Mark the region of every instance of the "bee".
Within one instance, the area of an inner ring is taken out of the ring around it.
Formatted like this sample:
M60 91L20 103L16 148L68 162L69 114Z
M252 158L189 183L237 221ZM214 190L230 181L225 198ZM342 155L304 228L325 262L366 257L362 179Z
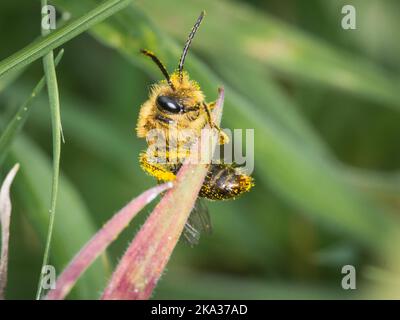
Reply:
M143 171L156 178L158 182L173 181L185 158L190 155L190 149L200 135L202 129L207 126L218 130L219 144L224 144L229 141L228 137L213 120L212 111L215 106L215 102L207 103L198 83L190 78L188 73L184 69L185 59L193 39L203 19L205 12L203 11L198 18L189 35L180 58L177 70L170 75L162 62L151 51L142 49L141 53L150 58L158 66L165 78L152 86L148 100L141 106L136 129L138 137L147 139L148 147L147 151L140 154L139 161ZM232 199L250 190L254 184L253 179L234 164L226 164L222 162L208 164L209 168L198 197L213 200L221 200ZM207 208L203 202L198 199L187 221L183 235L190 244L195 244L199 241L200 231L211 232L210 219ZM148 138L149 134L153 130L162 135L156 139ZM194 134L183 136L183 132L189 128ZM164 149L157 145L161 141L167 144ZM150 148L152 150L151 157L149 157Z

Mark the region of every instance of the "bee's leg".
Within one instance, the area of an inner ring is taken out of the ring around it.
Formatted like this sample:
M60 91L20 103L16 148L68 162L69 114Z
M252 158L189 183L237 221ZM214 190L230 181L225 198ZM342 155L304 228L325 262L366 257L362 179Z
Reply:
M208 105L205 103L203 103L204 108L207 115L208 122L211 128L214 128L218 130L219 136L219 144L223 145L224 144L229 143L229 138L214 121L213 122L211 111L214 107L215 106L215 102L213 102Z
M139 160L141 168L146 172L160 181L171 181L175 180L176 177L174 173L168 170L168 169L165 165L157 163L151 162L148 159L146 152L144 152L140 154Z

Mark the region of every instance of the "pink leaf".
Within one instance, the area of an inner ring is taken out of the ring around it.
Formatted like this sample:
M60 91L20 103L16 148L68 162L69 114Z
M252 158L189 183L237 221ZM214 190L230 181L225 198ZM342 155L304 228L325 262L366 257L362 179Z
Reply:
M111 218L93 237L81 250L70 263L56 281L56 289L50 291L45 299L52 300L59 300L64 299L78 279L83 273L108 246L111 243L115 240L120 233L129 223L141 209L149 203L162 192L172 187L172 183L167 183L152 188L146 191L129 203Z
M206 164L191 164L189 158L182 166L178 173L173 189L169 190L151 214L130 245L113 274L111 279L103 294L102 299L149 299L179 239L185 224L193 207L207 172L208 168ZM224 98L224 91L220 89L218 101L213 114L215 123L219 124L221 118ZM208 159L210 160L215 147L215 143L206 149ZM191 150L199 150L198 142ZM214 141L218 140L214 136Z
M7 175L1 187L0 192L0 218L2 233L2 242L0 261L0 300L4 300L4 293L7 283L8 255L9 233L11 213L12 207L10 197L10 188L16 174L19 168L19 164L15 164L14 166Z

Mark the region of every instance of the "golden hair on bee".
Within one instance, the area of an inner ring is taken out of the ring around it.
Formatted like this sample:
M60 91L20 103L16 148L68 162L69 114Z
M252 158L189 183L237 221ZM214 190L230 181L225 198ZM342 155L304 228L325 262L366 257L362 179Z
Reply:
M188 73L184 71L184 65L187 54L193 39L203 19L205 12L203 11L198 18L190 33L186 42L180 58L177 70L170 75L164 65L152 51L142 49L141 53L151 58L160 69L165 78L152 86L149 98L142 106L140 112L137 127L137 133L139 137L146 137L150 130L157 129L164 130L171 130L172 124L177 130L186 129L191 129L198 133L208 123L210 127L220 129L213 121L211 115L211 111L214 107L214 103L208 104L205 101L205 97L199 85L196 81L190 79ZM221 142L227 142L227 137L221 131Z
M189 79L189 75L183 71L181 75L175 71L167 81L163 80L157 83L152 86L148 100L141 107L137 129L138 137L145 137L151 129L170 129L174 123L178 129L202 129L209 120L206 113L204 103L205 97L197 82ZM213 105L207 107L212 109Z
M138 121L136 129L138 137L146 138L148 146L147 150L139 155L139 163L144 171L159 181L173 181L183 162L192 152L191 146L201 136L201 131L208 124L210 128L218 130L220 144L225 144L229 140L227 136L212 119L212 111L216 103L206 103L204 94L198 83L190 78L188 73L184 69L184 63L193 39L204 17L204 10L198 18L191 31L184 46L176 71L170 74L159 58L151 51L142 49L141 53L152 59L161 71L165 79L152 85L148 99L143 104L140 109ZM249 191L254 185L253 179L234 164L226 164L222 162L208 164L208 171L198 196L212 200L221 200L234 199L238 196ZM184 236L192 244L198 242L199 230L210 231L209 215L199 201L195 206L185 226ZM157 132L156 137L151 136L153 132Z
M152 85L148 99L141 107L136 130L139 137L148 139L148 150L140 155L140 162L143 169L148 173L161 181L169 181L174 179L178 166L170 160L178 155L179 160L189 155L191 146L200 135L203 128L207 125L218 130L221 144L228 143L228 138L214 122L211 113L216 103L206 103L204 94L198 83L190 78L188 73L184 69L184 63L193 39L204 17L204 10L198 18L191 31L184 46L179 62L177 70L170 74L159 58L151 51L142 49L141 53L150 58L158 66L165 78ZM252 185L252 179L233 166L219 164L210 166L210 171L204 187L200 195L210 199L221 200L231 198L249 190ZM157 137L153 139L149 137L152 130L157 131ZM163 160L157 163L151 162L149 156L154 159ZM193 133L187 137L185 129L189 129ZM221 179L210 179L215 175ZM224 186L229 186L229 189L223 190Z

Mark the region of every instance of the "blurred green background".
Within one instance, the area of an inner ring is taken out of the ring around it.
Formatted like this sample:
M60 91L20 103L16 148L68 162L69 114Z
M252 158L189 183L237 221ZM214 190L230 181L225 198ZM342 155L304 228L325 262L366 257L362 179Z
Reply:
M198 79L210 102L216 98L218 85L226 88L226 99L222 127L255 129L255 189L235 201L209 203L214 230L212 236L203 236L199 245L193 249L179 242L154 295L158 299L225 299L330 298L335 299L400 297L398 275L398 238L400 199L399 149L400 125L400 44L397 33L400 28L400 2L395 0L307 0L250 0L185 0L132 1L132 5L64 45L65 54L57 69L65 143L62 147L61 166L62 171L51 260L59 272L81 247L115 212L136 195L155 184L154 180L141 171L137 159L146 142L137 138L134 131L140 106L146 99L150 85L162 77L154 65L137 52L142 47L154 51L165 63L171 72L176 67L187 35L201 10L205 9L207 14L188 54L186 68L194 79ZM52 143L48 99L44 91L35 101L28 120L1 169L2 178L16 161L22 163L12 193L13 207L7 299L33 299L35 294L44 246L50 197ZM0 61L40 36L40 0L0 1ZM149 205L108 249L108 256L90 268L73 292L71 298L97 298L121 255L151 210ZM41 59L32 64L12 83L0 80L0 123L3 127L30 93L43 73ZM55 0L48 3L57 6L60 24L64 17L78 18L100 2L91 0ZM342 8L346 4L355 5L357 15L357 30L345 30L341 28ZM349 263L357 269L357 290L343 290L341 268Z

